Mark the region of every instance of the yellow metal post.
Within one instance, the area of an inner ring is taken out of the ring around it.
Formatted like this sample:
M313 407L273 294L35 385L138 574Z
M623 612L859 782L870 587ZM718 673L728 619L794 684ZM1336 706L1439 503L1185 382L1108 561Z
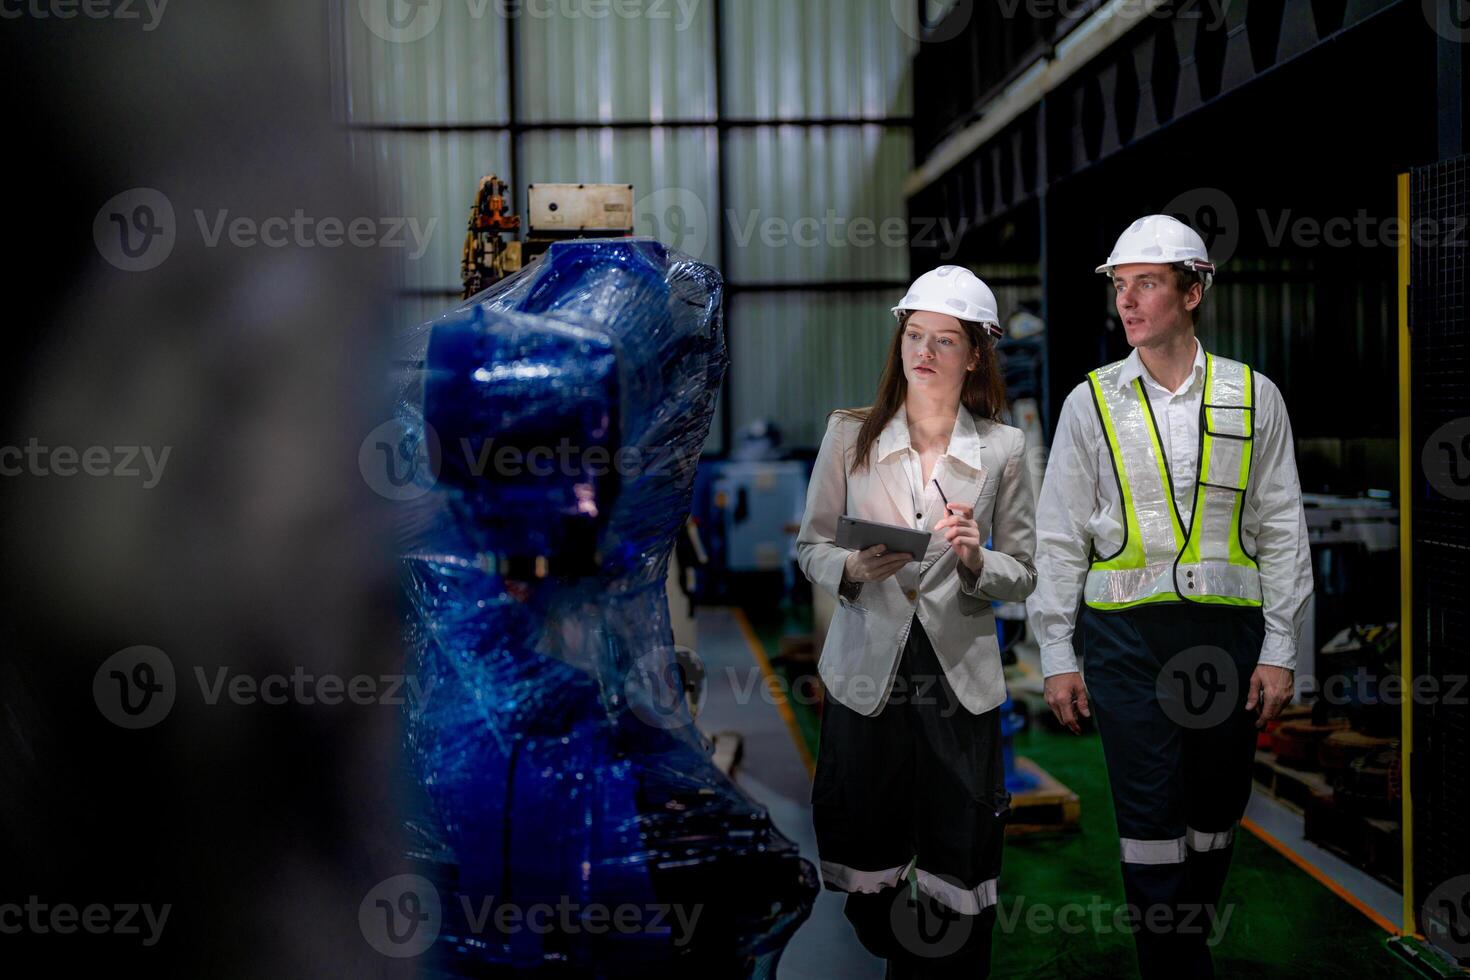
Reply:
M1398 245L1398 358L1400 470L1399 493L1401 576L1400 648L1403 691L1413 691L1412 512L1413 469L1416 454L1412 451L1411 398L1411 369L1408 301L1410 269L1409 223L1410 219L1410 176L1401 173L1397 179L1397 209L1401 232ZM1403 895L1403 933L1419 934L1414 901L1414 891L1411 790L1412 714L1413 698L1404 697L1401 707L1402 869Z

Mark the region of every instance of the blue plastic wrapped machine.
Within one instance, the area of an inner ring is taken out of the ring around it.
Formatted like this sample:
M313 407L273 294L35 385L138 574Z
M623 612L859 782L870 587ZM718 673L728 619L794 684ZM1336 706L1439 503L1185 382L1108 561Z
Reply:
M429 492L401 504L400 537L410 655L423 695L408 712L408 746L424 811L412 824L416 857L439 893L443 920L433 962L441 973L481 976L498 967L563 976L772 975L780 950L809 912L817 887L814 871L757 807L714 767L688 712L675 659L664 589L673 538L688 513L695 469L727 362L721 317L721 281L716 271L645 238L559 242L540 260L416 332L399 411L413 438L438 446L438 475ZM553 928L496 929L496 907L550 905Z

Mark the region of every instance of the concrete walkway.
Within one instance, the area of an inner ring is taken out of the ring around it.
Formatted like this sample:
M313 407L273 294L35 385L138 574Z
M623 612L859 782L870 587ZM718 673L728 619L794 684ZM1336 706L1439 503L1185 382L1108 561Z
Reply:
M744 738L744 759L736 770L736 782L753 799L767 808L776 827L799 846L802 855L816 865L818 860L809 802L810 782L806 761L793 733L766 684L762 663L765 655L747 634L737 610L707 607L698 612L698 651L707 671L706 699L698 716L699 727L708 735L725 729L739 732ZM880 980L885 964L862 948L842 912L843 895L824 889L819 894L811 915L789 944L777 971L778 980L829 980L834 977Z

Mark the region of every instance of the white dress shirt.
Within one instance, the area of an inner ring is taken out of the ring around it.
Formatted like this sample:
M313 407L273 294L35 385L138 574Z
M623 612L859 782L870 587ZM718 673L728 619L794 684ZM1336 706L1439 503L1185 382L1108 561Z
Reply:
M1082 382L1068 395L1061 413L1037 507L1037 587L1027 601L1028 623L1040 646L1044 676L1079 670L1073 647L1075 619L1092 549L1103 555L1113 554L1123 545L1123 514L1118 488L1112 476L1111 451L1099 420L1088 382ZM1279 389L1263 375L1255 371L1255 428L1250 480L1242 512L1242 536L1247 551L1258 556L1266 636L1257 662L1294 669L1298 639L1313 586L1311 559L1290 423ZM1197 340L1192 372L1176 391L1167 389L1150 375L1134 349L1116 380L1121 387L1141 377L1158 427L1182 521L1188 526L1194 501L1199 447L1199 417L1204 390L1205 352Z
M930 511L938 511L939 517L945 517L944 502L934 487L936 479L940 486L944 486L944 476L950 460L950 451L947 446L935 462L927 484L923 478L923 459L912 445L905 445L897 452L903 454L904 472L908 477L908 491L913 499L913 519L907 524L914 527L931 526L933 522L928 519ZM908 431L908 409L901 405L894 417Z

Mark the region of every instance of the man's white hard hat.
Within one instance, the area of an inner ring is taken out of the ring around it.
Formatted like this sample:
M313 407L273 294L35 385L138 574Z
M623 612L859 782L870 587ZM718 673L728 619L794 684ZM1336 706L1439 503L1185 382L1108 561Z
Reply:
M897 318L905 311L926 311L947 314L960 319L980 323L993 336L999 337L1002 333L999 323L998 306L992 290L970 270L956 265L944 265L925 273L913 282L903 299L891 310Z
M1192 228L1170 215L1149 215L1135 221L1120 235L1107 261L1096 268L1095 272L1110 274L1116 266L1135 263L1156 264L1181 264L1200 275L1206 291L1212 283L1215 267L1209 260L1203 238Z

